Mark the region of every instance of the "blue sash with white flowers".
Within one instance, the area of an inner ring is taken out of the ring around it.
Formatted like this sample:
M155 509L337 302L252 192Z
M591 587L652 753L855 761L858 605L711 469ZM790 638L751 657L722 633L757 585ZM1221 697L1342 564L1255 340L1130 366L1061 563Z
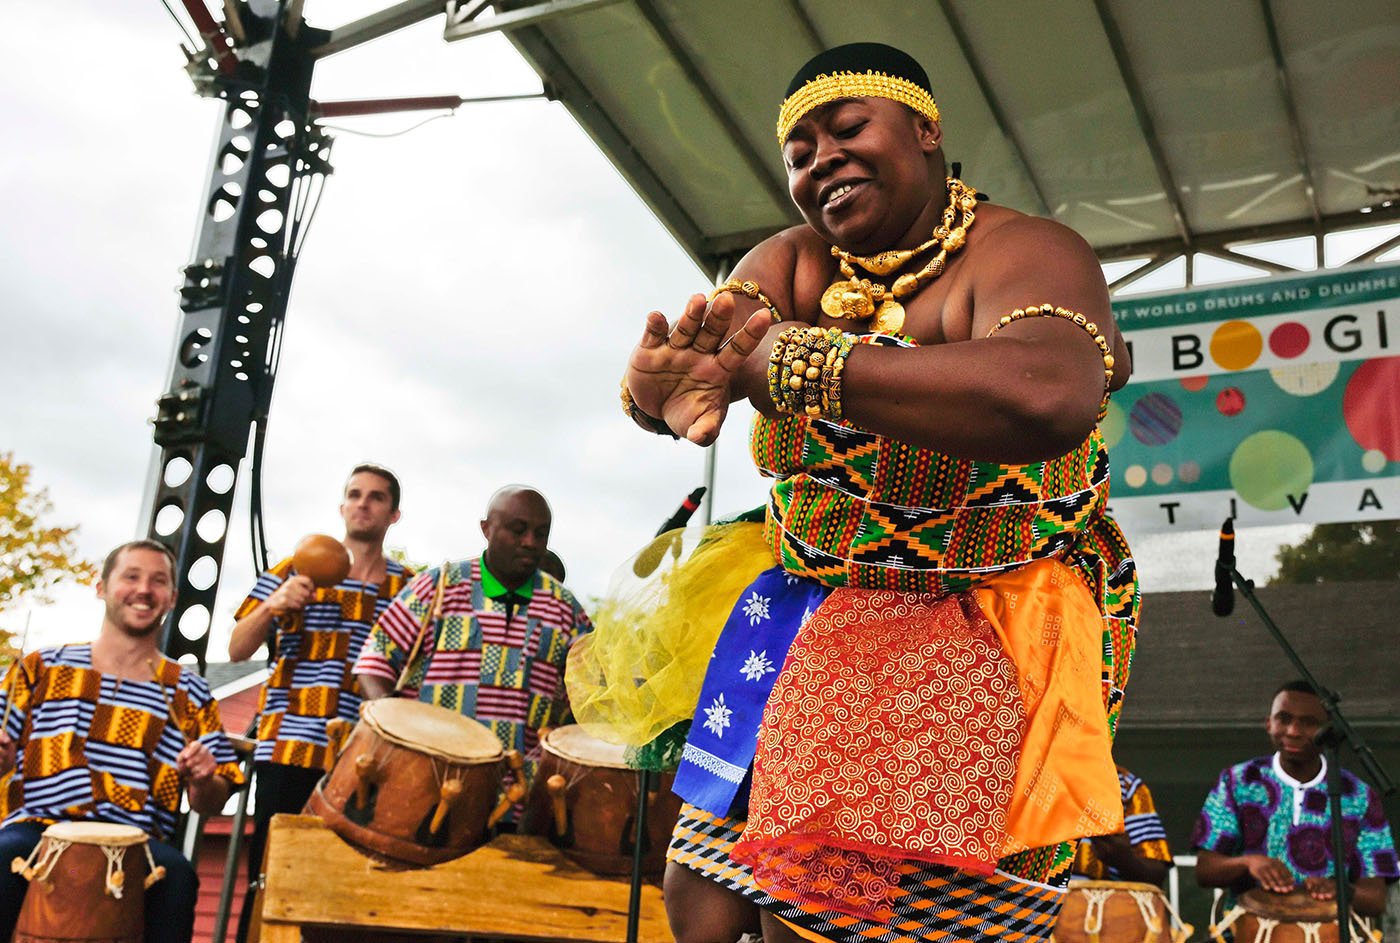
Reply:
M689 803L718 816L728 815L755 755L757 734L766 703L788 652L801 626L832 590L816 581L787 574L780 566L764 571L741 595L719 636L700 694L696 712L672 789Z

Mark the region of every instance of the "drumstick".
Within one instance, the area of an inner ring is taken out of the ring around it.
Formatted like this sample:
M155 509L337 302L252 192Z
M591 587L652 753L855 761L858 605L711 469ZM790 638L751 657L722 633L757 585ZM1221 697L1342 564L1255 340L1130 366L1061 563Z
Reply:
M28 676L23 665L24 650L27 643L27 637L29 632L32 610L29 610L26 615L25 625L22 635L16 662L18 674L25 679L26 687L31 687L28 683ZM0 733L6 732L8 728L8 721L14 701L14 683L12 682L7 693L6 703L3 717L0 721Z
M407 658L403 669L395 685L395 693L401 692L406 685L411 671L422 647L425 635L441 616L445 585L450 564L446 560L442 565L437 582L431 607Z
M147 659L147 663L151 670L153 678L159 689L167 709L167 715L186 744L190 742L173 707L173 702L162 680L154 659Z

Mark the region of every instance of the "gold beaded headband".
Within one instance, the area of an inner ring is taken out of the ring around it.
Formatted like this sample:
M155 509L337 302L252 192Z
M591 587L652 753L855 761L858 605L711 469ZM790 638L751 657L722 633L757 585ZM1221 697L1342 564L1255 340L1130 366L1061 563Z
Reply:
M819 75L791 94L782 104L776 130L780 145L785 142L795 124L812 109L839 99L865 97L882 97L901 103L933 121L940 121L938 108L931 93L916 83L904 78L877 71L871 70L863 73L847 71Z

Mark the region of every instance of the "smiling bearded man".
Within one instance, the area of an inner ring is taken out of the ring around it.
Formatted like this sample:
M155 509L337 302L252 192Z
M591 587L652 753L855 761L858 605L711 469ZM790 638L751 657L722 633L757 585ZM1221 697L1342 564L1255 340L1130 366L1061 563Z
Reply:
M623 407L641 427L708 445L717 437L732 401L747 397L758 411L750 443L757 467L775 478L761 531L771 567L744 589L710 659L674 789L687 801L671 847L665 899L679 943L730 943L760 909L766 939L921 940L992 934L1009 941L1044 939L1054 926L1078 837L1122 830L1122 808L1110 747L1134 640L1139 597L1134 563L1107 509L1109 463L1097 422L1130 372L1097 258L1082 238L1058 224L985 202L945 164L940 116L926 74L911 57L886 45L859 43L827 50L796 73L780 109L777 130L792 199L806 221L759 244L712 297L694 296L674 326L653 311L623 379Z

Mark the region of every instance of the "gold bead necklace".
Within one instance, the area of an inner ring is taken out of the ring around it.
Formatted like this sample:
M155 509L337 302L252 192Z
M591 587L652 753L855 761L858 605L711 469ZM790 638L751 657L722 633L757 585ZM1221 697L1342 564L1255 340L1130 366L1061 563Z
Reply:
M874 330L880 333L897 333L903 325L906 313L900 301L912 295L926 282L935 279L945 270L947 254L958 251L965 243L967 233L975 219L977 191L955 177L948 177L947 182L949 200L941 221L929 240L912 249L884 251L870 256L857 256L833 245L830 251L838 260L842 276L825 290L821 302L823 312L833 318L861 321L874 317ZM937 246L939 252L917 271L898 275L892 286L858 277L854 269L858 267L881 279L895 274L913 259Z

